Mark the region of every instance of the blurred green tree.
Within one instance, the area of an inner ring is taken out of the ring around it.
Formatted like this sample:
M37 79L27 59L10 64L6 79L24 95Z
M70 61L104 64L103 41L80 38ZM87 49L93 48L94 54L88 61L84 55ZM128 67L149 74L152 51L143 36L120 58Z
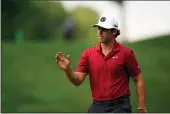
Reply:
M35 39L39 40L40 39L49 39L53 37L55 33L59 31L65 18L66 18L68 14L63 7L60 2L56 2L52 1L51 2L39 1L33 1L35 2L31 2L31 6L35 8L37 12L32 12L34 16L31 16L30 14L30 19L26 21L25 26L24 24L26 37L28 39L34 40ZM61 36L58 33L55 37L56 38Z
M2 38L0 39L5 40L9 40L13 39L14 35L14 31L15 31L13 27L13 20L18 13L24 8L22 7L26 7L27 4L26 4L28 0L23 0L25 1L19 0L2 0L1 5L2 6L1 10L2 14L1 15L2 23L1 28L2 26Z
M77 37L81 39L82 38L87 40L85 41L92 42L96 41L96 40L95 36L96 37L95 29L91 26L96 23L97 23L98 17L98 16L97 12L91 9L84 7L78 7L76 8L71 12L72 16L76 23L77 27L76 31L77 35Z
M2 3L2 30L3 28L2 35L2 39L13 40L14 38L14 34L20 29L24 37L24 40L37 40L50 39L56 32L57 31L61 29L58 29L62 26L61 23L63 23L64 18L68 17L67 16L67 13L63 7L60 2L56 1L52 1L48 2L44 1L29 1L29 0L22 2L24 1L7 0L3 0Z

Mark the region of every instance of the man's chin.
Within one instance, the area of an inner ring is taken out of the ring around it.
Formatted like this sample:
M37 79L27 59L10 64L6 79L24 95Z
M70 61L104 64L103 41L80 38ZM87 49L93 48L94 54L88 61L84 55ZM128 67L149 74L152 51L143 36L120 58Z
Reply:
M105 41L100 40L99 42L101 43L105 43Z
M104 43L104 41L99 39L100 44L101 43Z

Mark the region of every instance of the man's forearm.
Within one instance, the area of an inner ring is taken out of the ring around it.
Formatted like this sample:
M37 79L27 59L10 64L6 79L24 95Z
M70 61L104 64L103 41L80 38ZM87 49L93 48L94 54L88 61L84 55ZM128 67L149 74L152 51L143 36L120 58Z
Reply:
M138 98L138 107L141 108L145 108L146 106L146 89L145 84L143 78L138 79L140 80L136 80L136 90Z
M79 78L78 74L72 70L73 69L69 67L67 70L64 70L66 75L67 75L68 79L75 85L77 86L80 85L81 81Z

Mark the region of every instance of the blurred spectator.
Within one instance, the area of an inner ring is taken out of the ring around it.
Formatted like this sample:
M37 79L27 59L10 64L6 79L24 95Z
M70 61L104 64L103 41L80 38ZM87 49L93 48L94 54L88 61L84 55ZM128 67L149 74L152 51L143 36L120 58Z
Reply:
M64 38L68 40L69 40L73 39L75 32L75 21L70 17L68 17L64 22L63 26L63 30Z
M18 45L19 44L24 42L24 35L22 30L20 29L19 29L15 32L15 36L14 39L15 37L15 41Z

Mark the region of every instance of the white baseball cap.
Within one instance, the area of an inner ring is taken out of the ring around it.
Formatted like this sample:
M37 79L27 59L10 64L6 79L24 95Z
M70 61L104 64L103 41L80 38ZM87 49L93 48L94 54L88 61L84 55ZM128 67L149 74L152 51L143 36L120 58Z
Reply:
M112 15L108 14L104 14L100 16L97 24L94 24L93 27L101 27L107 29L112 29L113 28L118 30L119 29L118 24L118 20Z

